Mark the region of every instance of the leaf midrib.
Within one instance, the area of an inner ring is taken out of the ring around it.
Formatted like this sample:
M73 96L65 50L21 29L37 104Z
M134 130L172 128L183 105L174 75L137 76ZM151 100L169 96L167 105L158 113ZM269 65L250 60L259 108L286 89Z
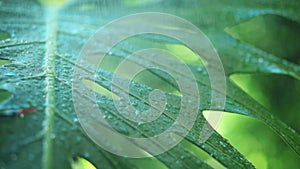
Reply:
M54 88L55 82L55 60L56 46L57 26L57 22L58 8L54 7L46 7L46 41L45 50L46 48L45 56L45 60L44 69L46 77L45 79L46 83L45 90L46 88L46 97L45 104L46 102L45 111L44 128L43 130L45 134L43 144L43 148L42 169L51 169L53 162L53 134L54 124L55 108L56 110L55 103L55 92Z

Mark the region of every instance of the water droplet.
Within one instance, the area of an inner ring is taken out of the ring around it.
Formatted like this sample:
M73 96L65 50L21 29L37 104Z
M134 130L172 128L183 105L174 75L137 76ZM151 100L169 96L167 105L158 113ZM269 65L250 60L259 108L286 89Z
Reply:
M76 142L80 142L82 140L81 136L76 136Z
M180 160L176 160L176 162L175 162L177 165L181 163L181 161Z
M135 115L139 115L139 111L137 109L135 112Z
M73 120L74 123L77 123L78 122L78 118L75 117Z
M36 25L32 25L31 27L32 29L36 29L38 27Z
M202 67L197 67L196 70L197 72L201 72L203 70Z
M8 73L3 74L8 77L12 77L16 75L15 73L11 72L6 72Z
M137 102L132 102L133 107L134 106L137 106L138 105Z
M221 141L219 141L219 142L222 147L226 147L226 145Z
M205 149L205 145L203 144L202 144L199 146L203 149Z
M51 139L55 139L56 137L56 135L55 134L51 134Z
M91 155L87 152L85 152L83 156L86 158L89 158L90 156Z

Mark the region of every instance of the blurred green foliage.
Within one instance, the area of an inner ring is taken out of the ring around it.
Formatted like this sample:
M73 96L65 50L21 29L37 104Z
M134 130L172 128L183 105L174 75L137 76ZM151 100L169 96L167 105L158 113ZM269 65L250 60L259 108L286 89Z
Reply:
M289 148L272 130L258 121L248 117L243 117L239 115L226 114L224 118L219 130L234 145L252 162L259 168L271 168L275 169L298 168L300 164L299 157L292 151ZM255 99L270 110L273 114L293 128L300 133L300 106L299 102L300 98L300 82L288 76L279 75L257 74L234 74L230 78L246 92ZM243 41L247 42L272 54L282 57L295 63L299 63L300 57L298 56L300 52L299 43L300 45L300 24L282 17L274 15L264 15L256 17L245 22L227 29L226 31L233 36Z

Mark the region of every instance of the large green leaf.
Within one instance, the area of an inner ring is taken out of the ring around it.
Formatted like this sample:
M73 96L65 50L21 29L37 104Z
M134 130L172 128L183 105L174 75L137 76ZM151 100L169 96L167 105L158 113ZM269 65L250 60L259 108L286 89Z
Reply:
M97 146L82 130L73 107L72 92L72 82L73 72L81 48L88 38L101 26L115 18L136 12L155 11L172 13L187 19L194 23L206 33L216 47L219 53L228 78L230 74L238 72L267 73L278 73L288 75L300 79L300 69L299 65L273 55L253 46L235 39L226 33L224 29L256 16L264 14L277 15L299 22L299 3L295 1L286 1L279 3L271 1L262 2L258 1L241 2L237 1L200 1L190 2L174 1L134 3L115 1L110 2L102 1L72 1L68 3L49 1L41 2L26 0L21 3L17 1L2 2L0 9L1 24L0 31L0 59L11 61L1 66L0 89L10 92L13 96L0 104L1 114L22 109L38 108L35 112L19 117L9 117L1 119L0 128L1 137L0 142L1 146L0 167L5 168L70 168L72 158L79 156L87 159L99 168L137 168L135 161L109 153ZM160 72L151 69L144 77L139 79L132 85L131 96L141 107L150 105L147 100L147 94L155 88L165 84L168 99L167 110L155 124L143 125L139 126L119 115L115 108L111 98L101 95L97 95L99 108L104 111L108 121L115 129L124 134L137 137L146 137L159 133L170 125L174 121L180 100L176 86L171 78ZM200 111L195 124L187 136L184 144L179 144L169 151L155 157L164 166L171 168L210 168L209 164L187 148L186 143L195 145L198 149L202 149L227 168L253 168L254 166L246 159L220 135L216 132L204 143L199 142L199 135L205 122L203 115ZM262 106L228 80L227 84L226 103L225 111L241 114L254 117L262 121L273 129L292 147L299 156L300 152L300 136L292 129L274 117ZM99 78L95 81L103 87L110 90L111 79L114 64L119 62L130 53L146 47L150 44L161 48L170 49L176 52L183 50L178 42L155 36L150 35L137 37L135 43L121 43L113 52L111 58L115 59L99 67ZM208 110L211 104L210 97L212 90L204 66L198 62L186 61L196 78L201 96L200 110ZM131 61L142 65L147 63L147 58L143 58L145 62ZM155 79L157 83L145 82L148 78ZM174 69L174 73L181 74Z

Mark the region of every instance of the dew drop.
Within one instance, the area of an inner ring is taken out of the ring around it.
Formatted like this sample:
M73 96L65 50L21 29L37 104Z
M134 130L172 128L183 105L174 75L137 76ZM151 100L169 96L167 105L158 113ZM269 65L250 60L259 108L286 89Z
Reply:
M203 69L201 67L197 67L196 70L197 72L201 72Z
M20 118L24 119L22 118L24 118L24 114L20 114L20 116L19 114Z
M10 77L12 77L16 75L15 73L11 72L7 72L5 75L5 76Z
M78 122L78 118L75 117L73 120L74 123L77 123Z
M55 139L56 137L55 133L54 135L53 133L51 136L51 139Z
M181 161L180 160L176 160L176 162L175 162L177 165L181 163Z
M86 158L89 158L90 156L91 155L87 152L85 152L83 156Z
M76 142L80 142L82 140L81 136L77 136L76 138Z

